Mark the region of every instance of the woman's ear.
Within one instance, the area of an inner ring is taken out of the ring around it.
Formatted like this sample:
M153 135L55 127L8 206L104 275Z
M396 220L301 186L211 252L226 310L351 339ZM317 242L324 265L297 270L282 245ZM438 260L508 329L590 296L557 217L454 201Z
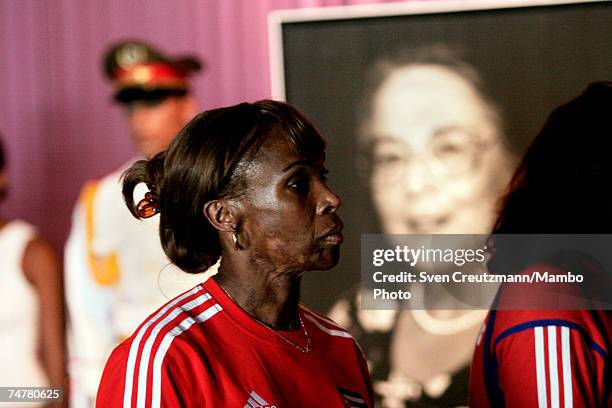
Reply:
M220 200L213 200L206 203L203 210L204 215L214 228L219 231L232 232L235 230L237 216L236 211L238 210L227 201L222 199Z

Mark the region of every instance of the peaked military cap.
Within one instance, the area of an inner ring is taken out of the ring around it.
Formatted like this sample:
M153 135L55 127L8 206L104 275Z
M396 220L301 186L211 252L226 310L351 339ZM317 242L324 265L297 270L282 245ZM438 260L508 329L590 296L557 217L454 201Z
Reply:
M146 43L138 41L123 41L112 46L105 55L104 62L104 71L106 75L116 88L115 99L122 103L129 103L135 100L153 100L172 95L185 95L189 90L188 78L194 73L202 69L202 64L198 58L191 56L170 57L163 54L157 49Z

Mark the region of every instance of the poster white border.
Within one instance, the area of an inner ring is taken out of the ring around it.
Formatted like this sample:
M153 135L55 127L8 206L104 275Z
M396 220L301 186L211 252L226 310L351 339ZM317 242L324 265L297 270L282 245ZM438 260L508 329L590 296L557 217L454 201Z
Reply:
M317 21L357 19L409 15L444 13L479 10L492 10L510 8L563 5L572 4L610 2L599 0L474 0L436 0L434 1L410 1L394 3L378 3L372 4L277 10L270 13L268 17L268 28L270 59L271 93L273 99L286 101L285 74L282 29L283 24L290 23Z

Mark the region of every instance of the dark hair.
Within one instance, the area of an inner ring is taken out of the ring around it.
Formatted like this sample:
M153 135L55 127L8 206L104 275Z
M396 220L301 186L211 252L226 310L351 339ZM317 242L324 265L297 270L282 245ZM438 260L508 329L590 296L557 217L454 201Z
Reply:
M246 186L245 169L264 141L277 129L295 152L305 159L316 159L324 155L325 142L309 120L294 107L282 102L263 100L253 103L242 103L238 105L211 110L199 114L182 129L166 151L159 154L150 160L142 160L135 163L123 174L123 193L127 206L135 217L140 218L133 200L133 189L140 183L145 182L152 193L157 196L160 215L160 237L164 251L171 261L186 272L197 273L206 270L218 260L221 254L221 247L217 232L204 216L203 209L206 202L223 197L240 197Z
M465 56L458 47L451 47L441 44L432 44L413 48L402 48L380 58L370 67L367 73L365 85L358 111L360 142L364 143L364 125L371 120L372 108L372 102L376 93L389 76L400 69L413 66L440 66L458 75L470 84L481 98L491 113L491 119L499 131L502 142L506 143L502 119L501 108L489 94L485 88L481 77L476 68L466 60Z
M612 206L610 188L612 181L612 121L609 116L612 109L612 82L598 82L590 85L580 96L556 109L552 112L543 128L532 142L514 174L502 203L501 209L493 230L493 234L524 233L612 233Z

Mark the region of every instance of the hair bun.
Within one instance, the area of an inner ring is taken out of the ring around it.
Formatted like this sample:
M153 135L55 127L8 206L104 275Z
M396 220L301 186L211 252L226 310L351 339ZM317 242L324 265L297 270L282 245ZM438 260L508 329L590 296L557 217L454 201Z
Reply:
M159 207L159 200L157 196L151 192L147 192L144 197L137 205L136 210L138 217L143 219L152 217L160 212Z

